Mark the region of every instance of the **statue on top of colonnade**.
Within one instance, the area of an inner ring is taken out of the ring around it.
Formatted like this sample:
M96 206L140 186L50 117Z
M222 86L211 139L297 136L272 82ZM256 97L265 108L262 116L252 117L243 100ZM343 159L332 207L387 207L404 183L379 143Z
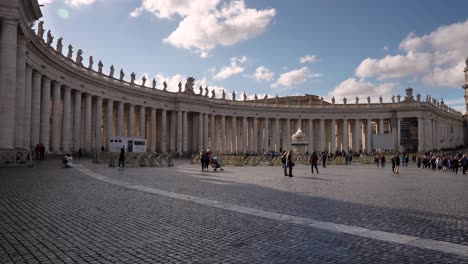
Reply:
M131 74L131 78L130 83L133 84L134 84L136 76L136 75L133 71Z
M199 87L199 95L203 95L203 89L201 85Z
M214 99L216 95L215 96L215 92L214 88L211 92L211 98L213 98Z
M57 41L56 48L57 52L62 53L63 45L62 43L63 39L61 36L60 39L59 37Z
M109 77L112 78L113 78L114 72L115 70L113 65L111 65L110 68Z
M51 32L52 31L48 30L47 35L47 39L46 44L49 46L51 46L52 43L54 38L51 34Z
M43 27L44 21L40 21L38 25L38 32L37 34L40 39L43 39L44 32L44 28Z
M123 70L121 67L119 80L122 81L123 81L125 75Z
M83 58L82 56L83 52L82 49L79 49L77 52L76 58L75 62L80 66L82 65Z
M142 78L142 82L141 86L144 87L145 87L146 79L146 78L143 74Z
M101 60L98 62L98 73L101 74L102 74L102 72L103 64ZM92 69L92 56L90 56L90 64L89 69Z
M205 96L208 97L209 92L208 87L207 85L205 88Z
M88 69L91 70L92 70L92 69L94 63L93 56L90 56L89 58L88 65ZM102 68L101 66L100 73L102 73Z
M222 90L222 99L225 100L226 99L226 95L225 90Z
M156 87L156 80L154 77L152 83L152 88L155 89Z
M67 59L71 59L72 58L73 50L73 46L71 44L68 46L68 50Z
M194 94L194 85L195 79L192 77L188 77L185 84L185 89L184 93L193 94Z
M183 82L179 81L178 86L178 92L182 92L182 83Z
M468 57L465 62L466 66L464 70L464 72L468 72Z
M165 80L163 83L163 91L167 91L167 83Z

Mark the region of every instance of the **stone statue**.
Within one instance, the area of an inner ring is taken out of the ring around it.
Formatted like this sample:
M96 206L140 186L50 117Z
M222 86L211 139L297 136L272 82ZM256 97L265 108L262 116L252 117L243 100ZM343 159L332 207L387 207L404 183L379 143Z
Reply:
M123 81L125 75L123 69L121 68L119 80L122 81Z
M343 99L343 103L346 104L347 104L347 98L345 96Z
M211 98L213 98L214 99L216 95L215 96L215 92L214 88L211 92Z
M397 98L397 102L400 103L401 101L401 97L398 93Z
M380 105L381 104L383 103L383 99L381 95L379 98Z
M266 101L268 98L268 94L265 94L264 98L262 98Z
M188 77L185 84L185 89L184 93L193 94L194 94L194 87L193 89L195 80L193 77Z
M90 69L91 70L93 66L93 62L94 64L93 60L93 56L90 56L89 59L88 69ZM101 69L101 74L102 72L102 67Z
M143 74L142 81L142 82L141 86L144 87L146 82L146 78Z
M356 96L356 104L359 104L359 98L360 97Z
M203 95L203 89L201 85L199 87L199 95Z
M110 70L109 77L112 78L113 78L114 72L115 70L113 65L111 65Z
M235 101L236 99L236 94L234 90L232 93L232 100Z
M83 52L80 48L77 52L76 58L75 62L79 65L81 66L82 64L83 59L82 56Z
M277 96L276 94L275 101L276 106L277 105L279 100L278 94Z
M331 100L333 105L334 103L335 105L335 97L333 96Z
M163 91L167 91L167 83L165 80L163 83Z
M257 101L258 99L257 94L254 95L254 100Z
M62 53L63 46L62 42L63 38L61 36L60 39L59 37L57 41L56 48L57 52Z
M44 32L44 28L43 27L44 21L40 21L38 25L38 31L37 36L38 34L39 39L43 39Z
M130 83L133 84L134 84L135 79L136 77L136 75L133 71L131 74L131 79Z
M181 80L178 84L178 88L179 90L177 91L182 92L182 84Z
M323 105L324 101L323 97L321 97L320 100L320 104Z
M48 30L47 35L47 41L46 43L49 47L52 43L54 38L51 34L51 32L52 31Z
M246 101L247 100L247 96L245 92L243 94L243 101Z
M418 92L417 95L417 102L421 102L421 96Z
M392 103L395 103L395 96L393 94L391 99L392 101Z
M370 104L371 103L371 99L369 95L367 98L367 103Z
M72 58L73 50L73 46L71 44L68 46L68 50L67 59L71 59Z
M208 87L207 85L205 88L205 96L208 97L209 92Z
M152 83L152 88L155 89L156 87L156 80L154 77Z
M225 90L222 90L222 99L225 100L226 99L226 95Z
M101 74L102 74L102 72L103 64L101 60L98 62L98 73Z

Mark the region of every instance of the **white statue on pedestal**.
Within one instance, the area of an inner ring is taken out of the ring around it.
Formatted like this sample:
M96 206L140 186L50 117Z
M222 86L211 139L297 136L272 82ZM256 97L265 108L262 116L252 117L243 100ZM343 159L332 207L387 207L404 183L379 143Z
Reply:
M121 68L119 80L122 81L123 81L125 75L123 69Z
M62 42L63 38L61 36L60 39L59 37L57 41L56 48L57 52L62 53L63 46Z
M114 72L115 70L113 65L111 65L110 70L109 77L112 78L113 78Z
M133 71L131 74L131 79L130 83L133 84L134 84L135 79L136 77L136 75Z
M93 56L90 56L89 58L89 62L88 69L90 69L91 71L93 64ZM102 69L101 70L102 72Z
M71 44L68 46L68 50L67 59L71 59L72 58L73 50L73 46Z

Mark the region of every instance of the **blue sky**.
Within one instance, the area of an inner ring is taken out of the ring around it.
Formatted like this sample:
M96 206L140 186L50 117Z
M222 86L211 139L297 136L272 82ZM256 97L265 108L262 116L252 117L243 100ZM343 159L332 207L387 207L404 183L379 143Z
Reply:
M139 80L144 73L149 80L156 78L160 90L164 79L168 82L170 90L176 91L178 82L192 75L196 80L196 86L202 85L215 89L219 98L221 89L226 89L229 96L235 90L239 99L244 90L251 98L255 93L260 96L317 94L329 100L333 95L340 104L343 97L350 98L371 96L375 103L380 95L388 102L393 94L404 94L404 89L409 85L425 97L427 93L464 112L463 93L465 59L468 55L468 1L457 0L445 1L386 1L364 0L357 1L333 0L322 1L306 0L283 1L277 0L247 0L241 1L203 0L41 0L45 30L50 29L55 38L63 37L64 47L72 44L75 51L82 48L85 66L89 56L93 55L95 68L98 60L103 60L105 74L112 63L118 72L123 67L127 80L134 71Z

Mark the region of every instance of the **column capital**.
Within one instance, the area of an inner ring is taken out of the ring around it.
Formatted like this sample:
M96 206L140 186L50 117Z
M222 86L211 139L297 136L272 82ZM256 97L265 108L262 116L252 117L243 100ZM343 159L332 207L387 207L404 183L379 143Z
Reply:
M28 71L32 71L32 66L28 64L26 64L26 66L25 70Z
M51 81L53 82L54 87L59 86L61 86L61 83L55 80Z

